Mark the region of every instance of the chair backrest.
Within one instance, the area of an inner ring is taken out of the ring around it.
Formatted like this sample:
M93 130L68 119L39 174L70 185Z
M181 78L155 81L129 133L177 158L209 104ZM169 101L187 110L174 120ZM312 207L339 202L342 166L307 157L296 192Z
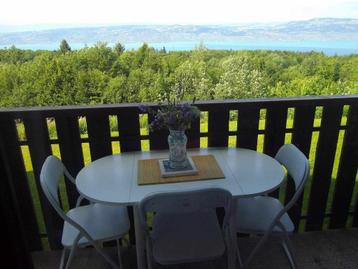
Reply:
M42 167L40 175L40 181L42 189L45 195L51 204L60 216L65 219L66 214L62 209L60 205L58 193L59 183L60 179L64 176L68 177L74 183L74 179L68 172L61 161L61 160L56 157L51 155L47 157Z
M295 184L296 193L302 191L305 184L308 178L309 172L309 162L305 155L293 144L287 144L282 146L276 154L275 159L278 161L287 169L288 173L292 178Z
M146 226L146 213L150 212L161 213L186 213L219 208L225 208L225 214L224 223L226 223L231 210L232 195L229 191L217 188L211 188L209 189L205 189L190 191L176 192L156 193L148 196L140 202L140 212L142 225Z
M64 176L68 178L72 183L75 183L75 179L71 176L66 168L61 161L61 160L56 157L51 155L47 157L42 167L40 175L40 181L42 189L45 195L53 207L63 220L69 223L80 231L78 238L82 236L86 237L93 245L94 242L91 236L79 224L69 217L66 214L63 210L60 205L58 194L59 183L60 179Z
M295 184L296 191L291 199L277 215L272 222L266 234L271 233L272 229L277 225L282 228L285 226L280 225L280 220L283 214L285 214L296 202L300 196L302 192L309 175L309 162L305 155L295 146L292 144L286 144L281 147L274 158L287 168L288 173L292 178Z
M67 222L77 229L79 232L75 240L77 242L81 237L85 237L90 242L97 247L96 243L88 232L79 224L67 215L63 210L60 205L58 194L59 183L60 179L64 176L69 179L73 183L75 183L75 179L71 176L66 168L61 161L61 160L56 157L51 155L47 157L42 167L40 175L40 181L42 189L45 195L53 207L63 220Z

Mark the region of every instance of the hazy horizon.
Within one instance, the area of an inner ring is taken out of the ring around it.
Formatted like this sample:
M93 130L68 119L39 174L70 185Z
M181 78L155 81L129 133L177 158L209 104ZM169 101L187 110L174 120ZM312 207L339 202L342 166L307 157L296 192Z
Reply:
M309 21L319 19L341 19L358 20L358 18L348 17L342 17L338 18L330 17L316 17L303 20L276 21L266 22L252 22L230 23L219 23L213 24L206 23L201 24L199 23L195 24L191 23L138 23L114 23L82 24L26 24L22 25L0 24L0 33L20 32L25 31L35 31L52 30L72 28L83 28L100 27L123 26L153 26L157 25L166 26L203 26L221 26L244 25L264 25L271 24L273 25L278 24L282 24L292 22L305 21Z

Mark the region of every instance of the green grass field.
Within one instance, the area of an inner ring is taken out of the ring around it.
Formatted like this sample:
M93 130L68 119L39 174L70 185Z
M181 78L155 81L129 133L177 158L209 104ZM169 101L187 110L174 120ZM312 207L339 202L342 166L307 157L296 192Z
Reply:
M38 194L34 177L28 146L22 146L22 151L32 197L37 219L41 233L45 233L46 231ZM332 180L329 191L328 204L327 202L326 213L330 212L333 200L335 182L337 174L342 144L344 136L344 131L340 130L336 153L332 175ZM313 132L310 152L309 157L311 168L311 176L313 172L316 147L319 135L319 132ZM302 212L302 215L306 215L308 207L311 184L311 180L309 180L305 188ZM62 180L60 184L60 193L63 206L65 210L69 210L64 181ZM89 143L83 143L82 146L85 166L91 162ZM145 123L148 119L141 117L141 135L145 135L149 133ZM264 135L258 135L257 151L262 152L263 149ZM113 153L120 153L120 142L112 142L112 149ZM61 158L58 144L52 144L52 153ZM229 147L235 147L236 143L236 136L229 136L228 141ZM26 139L22 125L18 123L18 130L20 139ZM201 123L200 130L202 132L207 132L207 120L204 118ZM49 125L49 129L50 139L55 139L57 135L54 128ZM142 140L141 146L144 151L150 150L148 140ZM233 131L237 130L237 121L233 120L229 124L229 130ZM203 148L207 147L207 138L203 137L200 140L200 146ZM283 185L280 190L280 200L283 201L285 194L285 185ZM291 143L291 134L287 132L285 139L285 143ZM111 128L111 136L118 136L118 132L115 127ZM265 129L265 121L260 119L259 129ZM304 230L305 223L302 219L299 228L300 232ZM287 119L287 127L292 127L293 123L293 119ZM86 127L85 130L81 130L81 137L86 137ZM314 125L315 126L320 126L320 119L316 119ZM326 218L324 224L324 229L328 227L328 218ZM45 248L49 247L44 237L43 243ZM346 117L342 117L342 125L344 125L346 121ZM118 124L111 119L111 125L116 126ZM357 189L356 185L353 197L356 198ZM351 226L351 217L346 225ZM354 199L353 198L351 206L353 206Z

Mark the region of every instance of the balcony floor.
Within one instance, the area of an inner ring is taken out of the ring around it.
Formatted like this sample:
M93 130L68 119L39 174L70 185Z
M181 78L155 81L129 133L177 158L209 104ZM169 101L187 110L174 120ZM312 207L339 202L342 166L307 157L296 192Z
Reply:
M346 230L320 232L311 232L296 234L291 237L295 249L296 259L299 268L315 269L322 268L328 269L333 268L345 269L352 268L358 268L358 229ZM255 269L272 268L278 269L283 268L290 268L289 264L279 243L278 238L272 237L270 242L265 245L257 255L253 261L250 267ZM84 268L88 269L103 268L111 268L92 248L78 250L72 264L71 268ZM58 268L61 252L59 251L50 251L48 252L34 252L33 257L35 268ZM226 268L225 258L214 262L165 267L173 269L203 269ZM123 249L124 268L135 269L135 252L133 247L128 249ZM258 238L254 237L239 238L239 244L243 257L254 245ZM111 248L107 248L108 253L115 258L115 249Z

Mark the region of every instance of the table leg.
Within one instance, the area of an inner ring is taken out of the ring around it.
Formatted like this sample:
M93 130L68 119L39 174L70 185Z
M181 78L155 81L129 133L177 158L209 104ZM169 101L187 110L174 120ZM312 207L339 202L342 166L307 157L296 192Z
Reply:
M145 240L142 228L140 224L139 217L139 209L137 205L135 205L134 207L133 205L134 213L134 218L136 246L137 264L137 268L140 269L146 269L145 249Z

